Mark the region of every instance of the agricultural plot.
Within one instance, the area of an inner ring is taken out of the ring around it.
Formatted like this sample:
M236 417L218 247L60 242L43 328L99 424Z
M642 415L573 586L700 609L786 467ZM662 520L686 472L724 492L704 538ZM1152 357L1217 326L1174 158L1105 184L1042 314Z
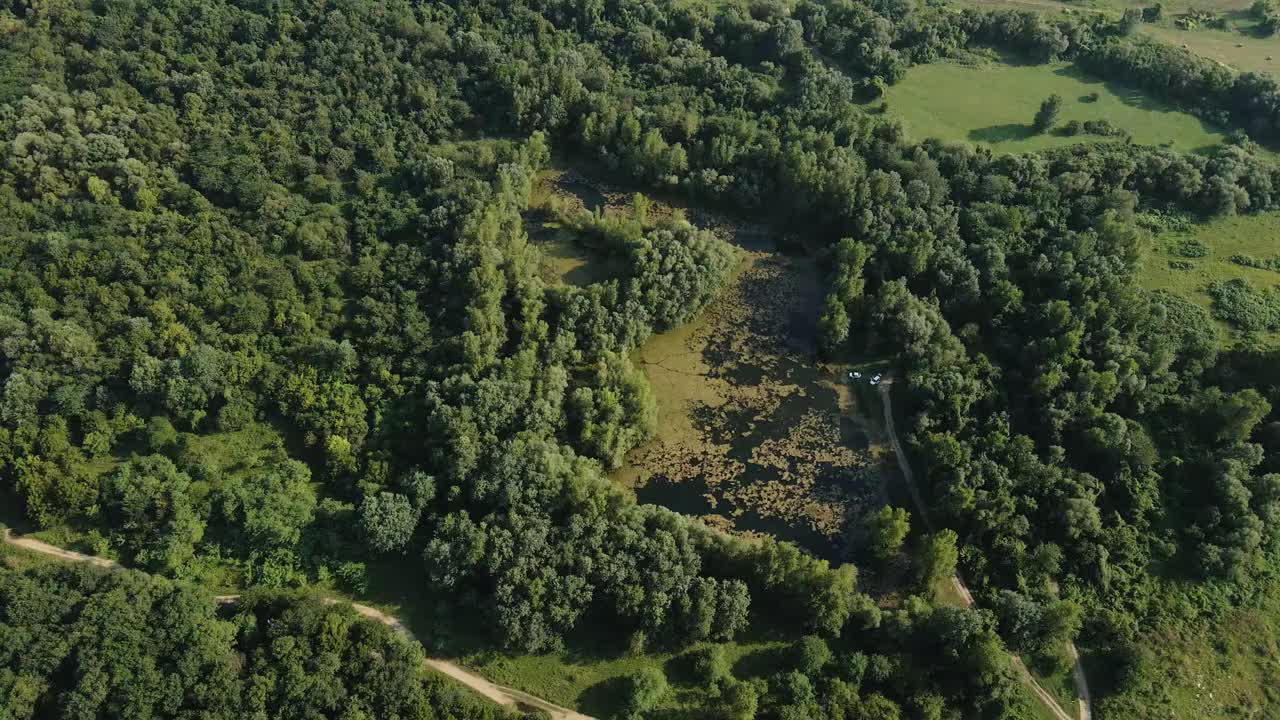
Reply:
M640 501L664 505L722 527L768 534L798 542L821 555L834 556L849 523L881 499L879 464L870 451L867 435L848 418L850 398L837 373L814 366L814 323L822 291L813 260L786 256L758 237L747 246L746 258L731 287L694 322L653 339L637 352L637 364L646 371L659 403L658 438L633 452L618 477L635 491Z
M985 145L999 151L1024 152L1088 141L1117 140L1113 137L1082 132L1068 136L1060 130L1070 122L1085 123L1104 120L1132 137L1134 143L1168 146L1181 151L1199 150L1223 142L1224 131L1131 88L1089 78L1067 63L1020 65L985 62L977 64L939 63L913 67L902 81L886 90L887 113L903 120L910 135L917 139L934 138ZM1042 102L1053 93L1064 99L1053 129L1040 134L1031 124Z

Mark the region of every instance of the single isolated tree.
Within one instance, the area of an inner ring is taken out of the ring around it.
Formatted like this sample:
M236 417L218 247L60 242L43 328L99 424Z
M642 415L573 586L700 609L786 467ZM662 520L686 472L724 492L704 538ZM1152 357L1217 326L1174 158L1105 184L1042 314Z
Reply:
M887 560L899 551L909 532L909 523L908 514L905 509L892 507L886 505L868 518L867 537L867 546L873 556L880 560Z
M628 718L637 718L643 713L656 707L668 690L669 686L665 675L659 670L655 668L645 668L634 673L627 680L626 702L621 717Z
M923 542L918 564L918 580L922 590L930 595L937 583L955 573L958 558L957 535L953 530L945 529L926 537Z
M1053 127L1060 113L1062 102L1061 96L1057 94L1052 94L1042 103L1034 119L1033 126L1034 130L1039 133L1044 133Z

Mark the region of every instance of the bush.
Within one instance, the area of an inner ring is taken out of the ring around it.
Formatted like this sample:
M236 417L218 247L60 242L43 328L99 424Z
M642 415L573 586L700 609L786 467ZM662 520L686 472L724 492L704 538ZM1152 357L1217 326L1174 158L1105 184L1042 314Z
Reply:
M810 635L803 638L795 647L795 653L796 669L805 675L811 677L818 677L826 666L831 662L833 655L829 646L822 638Z
M1248 281L1241 277L1214 284L1208 291L1212 301L1212 310L1215 317L1244 331L1262 331L1280 327L1280 300L1274 292L1260 292Z
M1076 120L1070 120L1062 126L1058 128L1057 133L1064 136L1075 136L1080 134L1082 130L1082 127L1080 122Z
M1180 241L1176 246L1176 252L1183 257L1190 258L1201 258L1206 257L1209 253L1209 248L1207 244L1200 240L1193 238L1187 238Z
M627 679L626 697L622 717L636 718L642 713L655 708L669 689L669 685L665 676L661 671L655 668L646 668L630 675Z
M1128 132L1105 119L1099 120L1091 120L1083 122L1083 129L1085 133L1098 136L1107 137L1129 137Z
M732 679L731 668L723 648L717 644L695 651L692 655L692 668L695 676L706 688L712 688L725 681Z
M759 705L759 694L751 683L733 682L725 688L721 702L721 719L726 720L754 720Z
M1228 259L1233 263L1243 266L1253 268L1280 272L1280 257L1275 257L1267 259L1257 258L1248 255L1238 254L1234 254Z

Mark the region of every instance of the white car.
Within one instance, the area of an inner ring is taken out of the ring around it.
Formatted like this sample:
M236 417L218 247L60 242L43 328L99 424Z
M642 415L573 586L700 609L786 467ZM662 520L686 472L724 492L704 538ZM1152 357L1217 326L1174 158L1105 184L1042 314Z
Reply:
M870 385L877 385L880 383L882 376L878 373L872 377L870 381Z
M853 371L848 373L851 379L859 379L863 376L860 372Z

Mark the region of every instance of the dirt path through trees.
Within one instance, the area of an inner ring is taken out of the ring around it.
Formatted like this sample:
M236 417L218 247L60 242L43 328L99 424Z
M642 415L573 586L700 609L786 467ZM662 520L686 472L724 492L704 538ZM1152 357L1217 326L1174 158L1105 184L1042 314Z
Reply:
M1078 698L1078 718L1074 718L1066 712L1052 695L1031 674L1019 656L1012 654L1013 662L1023 680L1059 720L1091 720L1091 701L1087 680L1076 648L1072 642L1067 649L1073 661L1072 676ZM917 486L910 466L895 429L891 398L892 378L886 376L879 385L882 401L885 429L913 503L926 529L932 530L925 504ZM966 607L971 607L975 604L972 595L958 574L950 579Z
M596 720L573 710L559 706L519 690L495 684L449 661L427 657L424 661L428 667L466 686L478 694L497 704L512 708L531 708L545 711L552 720ZM3 542L18 548L72 562L85 562L98 567L115 570L125 568L115 561L63 549L32 538L14 536L11 530L5 528L2 532ZM393 632L410 642L416 643L417 639L404 623L392 615L365 605L350 603L356 612L363 616L388 626ZM213 599L220 604L229 604L237 601L240 595L219 595ZM341 601L331 599L326 602L337 603Z

